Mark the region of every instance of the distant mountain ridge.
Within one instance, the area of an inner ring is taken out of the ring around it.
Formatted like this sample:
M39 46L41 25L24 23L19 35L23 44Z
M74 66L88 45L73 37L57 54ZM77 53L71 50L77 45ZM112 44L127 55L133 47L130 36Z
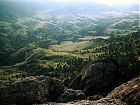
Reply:
M29 1L10 1L6 0L8 1L0 1L0 11L1 9L0 16L0 20L8 20L10 21L14 19L15 18L20 17L31 16L39 12L40 11L44 10L48 10L52 13L57 14L61 13L64 14L68 14L73 13L71 14L78 13L86 13L103 12L109 12L118 11L116 12L123 11L137 11L139 10L139 6L138 4L134 4L127 6L110 6L105 4L97 3L90 3L92 4L84 3L86 4L82 3L66 3L50 2L48 1L44 3L45 2Z
M27 16L31 16L35 14L37 12L38 12L37 8L36 8L32 5L31 5L26 2L9 1L0 1L0 11L1 9L0 14L0 21L12 21L16 19L17 18L19 18Z

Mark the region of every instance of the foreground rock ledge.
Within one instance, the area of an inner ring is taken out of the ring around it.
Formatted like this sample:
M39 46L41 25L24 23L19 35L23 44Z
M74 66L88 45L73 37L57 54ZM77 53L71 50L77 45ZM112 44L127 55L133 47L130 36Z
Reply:
M61 103L54 103L52 102L44 104L33 104L36 105L127 105L127 103L123 102L118 99L114 99L104 98L96 101L86 100L82 100L75 102Z
M0 105L31 105L35 103L39 103L54 102L66 102L76 100L81 100L86 98L85 94L82 91L78 90L69 89L65 88L62 82L58 79L46 76L31 76L29 77L28 77L23 80L18 81L5 85L0 85Z
M30 105L36 103L41 103L49 101L53 101L57 99L57 98L62 92L64 88L63 84L58 79L44 76L38 76L34 77L29 77L24 79L26 80L18 81L13 83L8 85L9 86L1 86L0 89L0 104L3 105L15 104L20 105Z
M107 95L107 98L118 98L127 103L129 104L127 105L140 105L140 77L136 78L135 78L131 80L126 83L123 84L118 87L115 88L112 92Z

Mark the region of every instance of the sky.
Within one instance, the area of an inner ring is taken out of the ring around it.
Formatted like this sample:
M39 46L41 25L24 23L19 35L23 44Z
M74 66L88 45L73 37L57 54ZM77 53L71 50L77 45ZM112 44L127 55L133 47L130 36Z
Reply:
M84 3L94 3L94 2L97 2L98 3L108 4L108 5L125 5L125 4L134 4L134 3L137 3L138 4L139 0L51 0L51 1L55 1L55 2L81 2L81 3L84 2ZM45 2L47 2L48 0L40 0ZM39 1L39 0L38 0ZM50 0L49 1L50 1Z
M52 2L66 3L96 3L94 2L99 3L110 5L114 6L112 5L124 5L135 4L139 4L139 0L15 0L18 1L29 1L42 2L46 2L46 3L51 1ZM9 1L13 1L11 0L6 0Z

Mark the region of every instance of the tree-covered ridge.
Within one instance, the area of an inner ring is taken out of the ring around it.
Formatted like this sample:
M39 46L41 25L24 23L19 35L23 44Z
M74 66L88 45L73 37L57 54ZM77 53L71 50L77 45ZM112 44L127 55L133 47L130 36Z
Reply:
M105 42L105 46L100 47L102 48L97 48L96 51L99 52L103 52L101 56L111 56L117 58L122 64L125 68L126 72L125 70L124 72L129 74L130 78L132 75L132 77L138 75L140 75L140 71L139 67L140 63L140 47L139 49L140 45L140 31L136 31L138 32L135 32L131 34L124 36L119 37L111 38Z
M99 57L108 56L115 57L120 63L123 69L122 70L122 74L125 75L124 80L125 82L125 79L128 80L128 78L132 78L140 74L139 69L139 62L140 64L139 57L140 57L139 52L140 40L139 36L140 32L139 31L131 34L125 35L127 36L122 36L106 39L94 39L97 44L98 40L100 42L100 46L93 48L88 49L87 47L85 51L85 49L80 51L66 52L68 53L56 51L54 51L48 48L50 47L42 47L42 42L41 45L37 43L30 44L24 47L15 53L14 53L8 58L9 64L12 64L14 68L11 70L11 74L7 73L10 71L3 71L2 75L1 79L6 77L3 74L5 72L7 76L8 81L11 76L9 75L14 75L16 69L18 74L19 71L20 73L25 72L27 76L30 75L45 75L59 78L63 80L64 80L65 85L68 85L68 81L70 81L77 76L84 66L88 64L91 60ZM57 42L50 43L52 41L48 40L48 41L50 45ZM15 78L20 78L20 76L16 76L18 77L12 77Z
M13 22L12 21L8 21L8 19L2 20L0 22L0 26L1 54L2 58L0 61L2 65L6 65L6 61L3 61L3 59L7 59L8 56L23 47L33 42L44 42L41 40L46 40L50 39L59 43L63 42L64 41L72 41L74 42L79 40L79 38L83 38L86 36L110 36L112 37L117 36L126 35L133 32L137 29L138 29L138 25L139 21L138 12L131 12L127 14L123 13L119 15L108 13L107 15L103 13L96 15L95 16L90 14L84 15L86 14L74 14L76 15L70 14L63 14L59 15L51 14L45 15L49 12L45 11L45 12L37 14L37 15L30 17L25 16L27 17L20 18L17 16L15 16L15 20L10 17ZM124 28L120 27L125 27L125 30ZM9 16L8 13L7 16ZM2 53L5 52L5 54Z

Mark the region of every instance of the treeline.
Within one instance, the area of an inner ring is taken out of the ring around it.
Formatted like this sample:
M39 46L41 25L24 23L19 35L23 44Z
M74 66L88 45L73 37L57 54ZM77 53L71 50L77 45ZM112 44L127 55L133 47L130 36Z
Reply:
M65 85L68 86L68 85L80 72L83 67L88 64L89 60L87 58L86 60L81 58L75 57L70 57L58 56L61 58L59 62L58 62L56 66L50 64L45 67L41 65L40 64L41 58L39 62L39 59L32 59L23 64L19 65L18 68L18 69L23 71L29 74L30 75L44 75L52 77L55 77L60 79L63 80ZM56 59L59 59L57 55ZM44 57L42 60L43 60L46 58ZM51 59L54 60L54 58L50 58ZM49 58L47 58L48 61L49 59Z

